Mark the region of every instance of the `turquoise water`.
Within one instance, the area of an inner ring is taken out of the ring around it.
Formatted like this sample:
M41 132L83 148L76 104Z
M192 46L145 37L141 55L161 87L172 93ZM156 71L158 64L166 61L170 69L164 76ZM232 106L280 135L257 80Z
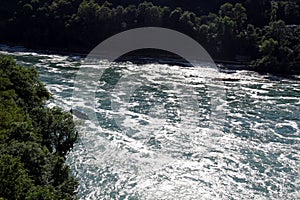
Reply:
M97 84L95 95L97 121L76 119L80 133L80 139L67 159L73 173L78 179L80 184L78 191L80 199L300 199L300 157L299 153L300 147L300 83L299 79L287 79L243 71L232 74L217 74L221 77L239 79L239 81L222 81L209 77L211 73L205 71L201 65L193 68L155 64L136 65L129 62L119 63L109 63L102 61L103 65L111 65ZM20 65L33 66L40 72L40 78L54 96L53 100L49 101L48 106L60 106L69 111L74 103L83 108L87 107L84 97L73 99L74 85L82 60L71 59L67 56L41 54L28 52L11 52L1 51L0 54L12 54ZM134 74L140 74L134 78L123 79L122 85L126 79L128 87L138 81L146 83L132 92L128 102L125 103L120 85L120 78L125 76L129 77ZM192 107L183 107L179 97L180 93L190 94L195 99ZM213 100L221 96L221 101L214 105ZM115 110L111 105L115 101ZM87 91L92 88L86 86ZM187 88L192 89L187 93Z

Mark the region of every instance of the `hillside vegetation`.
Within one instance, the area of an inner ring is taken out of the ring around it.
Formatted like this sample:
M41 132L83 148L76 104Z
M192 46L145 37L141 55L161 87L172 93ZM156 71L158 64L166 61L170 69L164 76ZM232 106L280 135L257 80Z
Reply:
M169 28L177 30L191 36L207 49L214 59L234 61L238 61L253 65L260 71L269 71L281 73L299 73L300 69L300 1L240 0L213 0L209 1L203 0L186 1L182 0L154 0L150 1L132 0L125 1L117 0L104 1L100 0L2 0L0 14L0 42L12 42L31 47L60 48L69 51L84 50L88 52L103 40L119 32L137 27L152 26Z
M77 186L77 182L73 177L69 175L70 169L65 163L65 156L72 147L77 138L77 132L71 115L58 108L49 108L45 107L45 103L51 96L44 86L38 79L37 71L33 68L26 68L17 65L11 57L1 56L0 59L0 199L7 199L22 200L26 199L39 200L68 199L74 199Z

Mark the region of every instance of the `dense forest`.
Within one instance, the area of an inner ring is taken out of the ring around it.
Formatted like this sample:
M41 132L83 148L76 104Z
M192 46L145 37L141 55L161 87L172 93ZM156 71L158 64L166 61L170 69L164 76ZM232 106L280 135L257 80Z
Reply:
M37 71L33 68L27 68L17 65L12 57L2 56L0 58L0 199L12 199L19 200L30 199L34 200L41 199L49 200L58 199L74 199L77 186L77 181L70 174L69 168L65 163L65 157L68 151L72 148L77 136L77 132L73 121L72 114L63 112L60 108L49 108L45 107L45 103L51 96L44 86L38 79Z
M150 26L162 27L174 29L184 33L195 39L208 50L214 59L246 62L256 67L257 70L279 72L300 72L300 0L280 0L275 1L265 0L213 0L209 1L203 0L197 0L188 2L181 0L167 0L163 1L157 0L148 1L140 0L130 0L126 1L116 0L105 1L101 0L2 0L0 10L0 43L7 43L20 44L30 47L63 49L67 51L83 51L88 52L103 40L119 32L137 27Z

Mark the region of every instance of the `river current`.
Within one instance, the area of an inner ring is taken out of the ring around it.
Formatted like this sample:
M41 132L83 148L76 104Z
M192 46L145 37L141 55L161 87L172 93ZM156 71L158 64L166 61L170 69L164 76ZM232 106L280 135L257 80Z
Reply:
M81 137L68 156L67 160L74 175L79 180L78 195L80 199L280 199L300 199L300 79L283 78L271 75L262 75L254 72L240 71L230 74L219 73L218 77L209 77L213 74L204 70L203 66L187 67L155 63L139 65L130 62L108 63L104 60L98 64L110 65L98 82L95 93L95 112L97 121L75 118ZM2 47L0 53L13 55L19 65L35 67L39 72L40 78L53 95L53 99L48 102L48 106L59 106L68 111L75 105L88 110L83 97L74 99L73 92L77 74L83 62L83 58L31 52L24 50L13 49L7 50ZM121 86L130 86L137 82L145 83L133 91L126 103ZM191 97L193 103L185 107L178 97L182 92L187 98ZM221 97L220 101L214 104L214 98ZM130 78L120 79L124 75ZM121 79L123 83L118 87ZM92 88L86 86L87 91ZM85 85L84 80L81 85Z

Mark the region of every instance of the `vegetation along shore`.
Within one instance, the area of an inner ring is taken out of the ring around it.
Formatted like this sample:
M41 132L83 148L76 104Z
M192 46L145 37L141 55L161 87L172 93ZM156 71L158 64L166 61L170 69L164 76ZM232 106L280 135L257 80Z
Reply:
M76 130L72 115L56 107L50 108L45 106L46 101L52 98L50 94L39 80L37 71L33 68L27 68L17 65L12 57L4 56L0 56L0 63L0 150L1 154L0 159L0 199L30 199L34 200L39 199L74 199L76 194L77 182L70 174L69 168L65 162L66 155L71 149L76 140L78 134Z
M198 41L210 54L216 60L244 63L253 67L255 71L289 74L300 74L300 68L300 1L289 1L279 0L275 1L265 0L215 0L208 2L201 0L191 2L181 1L162 1L154 0L150 2L138 0L125 1L115 0L105 1L97 0L4 0L0 9L0 43L9 43L20 44L30 48L60 49L69 52L88 52L103 40L119 32L134 28L148 26L164 27L174 29L186 34Z

